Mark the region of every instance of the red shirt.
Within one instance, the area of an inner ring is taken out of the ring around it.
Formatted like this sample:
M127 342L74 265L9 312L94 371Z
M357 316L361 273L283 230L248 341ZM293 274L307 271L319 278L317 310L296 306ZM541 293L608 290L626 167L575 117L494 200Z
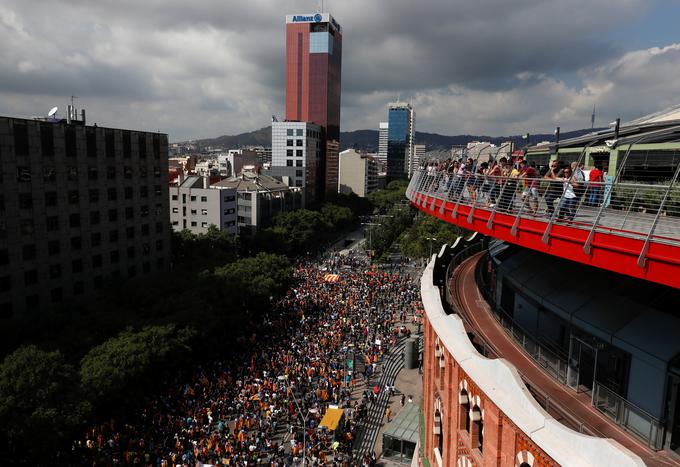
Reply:
M594 182L599 182L603 181L603 174L599 169L595 168L590 171L589 176L589 181Z

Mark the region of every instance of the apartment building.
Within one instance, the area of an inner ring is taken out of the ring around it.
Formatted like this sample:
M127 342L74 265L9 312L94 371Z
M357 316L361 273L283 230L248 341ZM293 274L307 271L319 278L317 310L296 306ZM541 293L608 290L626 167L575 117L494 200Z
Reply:
M170 230L168 226L168 142L165 134L88 126L83 121L65 120L38 121L0 116L0 317L9 317L31 311L42 310L60 302L89 295L109 282L122 280L168 269L170 260Z
M209 178L196 175L191 175L176 185L169 187L170 201L170 219L173 230L180 231L187 229L196 234L205 234L211 225L234 234L237 234L236 190L228 187L210 186Z
M354 193L360 197L364 197L378 188L378 163L375 158L367 154L359 152L353 149L349 149L340 153L339 174L339 193L346 194Z

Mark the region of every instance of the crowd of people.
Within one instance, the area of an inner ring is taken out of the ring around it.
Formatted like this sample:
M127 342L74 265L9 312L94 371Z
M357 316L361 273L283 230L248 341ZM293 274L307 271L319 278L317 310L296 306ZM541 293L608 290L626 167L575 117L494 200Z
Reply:
M433 191L447 193L451 199L464 199L474 204L479 203L502 212L511 212L517 209L528 215L538 215L543 201L545 208L541 213L562 220L573 220L580 205L598 207L602 203L604 183L604 174L600 168L595 166L587 171L583 163L575 162L568 164L555 160L551 161L545 173L541 173L533 161L529 162L521 157L515 159L504 157L494 160L477 163L472 158L450 159L439 161L435 160L424 163L420 168L425 177L422 191Z
M352 458L352 442L370 399L362 398L360 380L370 378L382 356L396 341L415 308L417 290L410 277L388 272L374 272L360 254L333 255L320 262L304 262L295 267L296 286L274 305L259 329L234 348L231 357L199 366L188 379L168 384L159 395L150 399L136 415L127 417L124 423L113 420L93 427L73 447L88 465L138 465L168 467L173 466L218 465L241 466L265 465L274 467L300 465L304 454L308 465L373 465L376 457ZM344 415L336 432L318 427L329 405L343 409ZM326 281L329 271L340 276L336 281Z

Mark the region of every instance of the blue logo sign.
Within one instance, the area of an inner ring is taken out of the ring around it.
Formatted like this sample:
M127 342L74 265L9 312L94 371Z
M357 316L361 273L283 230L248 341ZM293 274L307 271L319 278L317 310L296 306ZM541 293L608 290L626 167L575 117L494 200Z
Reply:
M318 22L316 23L323 21L323 16L318 13L314 15L294 15L292 19L293 22Z

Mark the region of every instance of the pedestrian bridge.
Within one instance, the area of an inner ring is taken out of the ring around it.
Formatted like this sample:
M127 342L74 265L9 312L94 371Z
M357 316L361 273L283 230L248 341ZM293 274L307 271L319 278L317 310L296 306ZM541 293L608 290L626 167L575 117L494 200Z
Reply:
M566 180L549 180L540 178L494 177L475 174L455 174L429 167L415 172L406 191L406 195L413 205L427 214L466 229L541 252L680 289L680 189L673 179L659 184L623 183L614 181L570 183Z

